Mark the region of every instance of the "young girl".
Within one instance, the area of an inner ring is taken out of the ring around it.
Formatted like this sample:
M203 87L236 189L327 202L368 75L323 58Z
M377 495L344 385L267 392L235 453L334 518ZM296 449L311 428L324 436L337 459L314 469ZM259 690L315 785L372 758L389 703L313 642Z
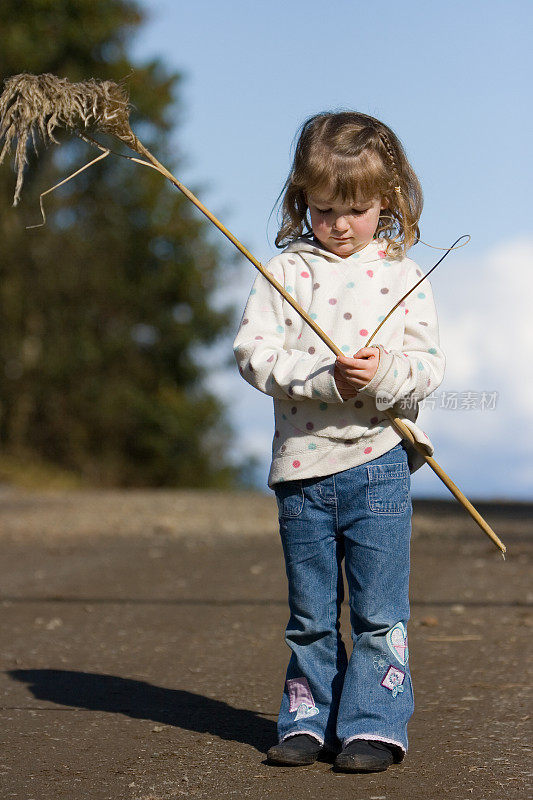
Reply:
M269 485L275 490L289 587L290 619L284 637L291 651L278 722L279 743L268 751L268 761L277 764L310 764L325 750L337 753L335 767L345 771L379 771L402 759L408 747L407 724L414 707L407 646L409 555L411 524L410 474L424 462L414 448L402 440L382 411L392 406L431 456L434 447L415 423L419 401L437 389L443 378L445 360L439 345L437 317L429 281L424 281L381 327L376 344L362 346L393 305L423 276L405 252L417 240L422 201L421 188L397 137L386 125L363 113L320 113L303 124L283 197L283 218L275 245L286 248L269 262L268 269L346 355L337 358L261 274L255 280L233 348L242 376L257 389L274 397L275 429ZM344 589L341 563L344 558L354 647L349 660L338 628Z

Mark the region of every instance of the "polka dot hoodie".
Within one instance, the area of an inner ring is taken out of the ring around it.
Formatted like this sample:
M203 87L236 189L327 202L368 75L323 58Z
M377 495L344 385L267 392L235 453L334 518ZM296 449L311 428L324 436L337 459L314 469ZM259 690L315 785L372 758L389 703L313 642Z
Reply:
M414 423L418 415L418 402L437 388L444 377L445 357L440 348L437 316L429 279L422 282L385 323L369 346L380 347L380 364L372 380L353 398L343 401L334 381L335 355L260 273L254 282L234 344L234 352L242 376L256 388L274 398L275 428L269 486L283 481L325 476L378 458L402 440L383 411L390 407L406 424L431 456L434 449L427 435ZM322 248L314 239L300 238L269 262L267 268L346 355L354 356L397 301L421 278L423 273L411 259L387 259L384 241L375 240L346 260ZM411 473L420 467L425 460L405 441Z

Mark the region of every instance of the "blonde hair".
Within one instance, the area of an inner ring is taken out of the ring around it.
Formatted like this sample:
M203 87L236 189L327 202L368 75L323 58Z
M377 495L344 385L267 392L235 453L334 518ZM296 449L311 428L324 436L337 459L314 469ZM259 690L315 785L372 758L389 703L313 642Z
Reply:
M300 129L292 167L278 200L282 198L280 227L275 242L277 247L282 248L299 237L311 233L306 195L326 192L331 199L339 197L344 202L362 202L378 197L387 201L387 208L381 211L375 237L386 239L386 254L392 258L403 257L419 236L418 224L423 204L422 190L417 177L408 161L402 143L390 128L375 118L357 112L322 112L309 118Z

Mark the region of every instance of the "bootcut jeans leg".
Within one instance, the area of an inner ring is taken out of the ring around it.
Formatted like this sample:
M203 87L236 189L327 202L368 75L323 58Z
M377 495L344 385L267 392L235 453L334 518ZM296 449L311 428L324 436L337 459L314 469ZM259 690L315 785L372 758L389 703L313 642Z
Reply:
M337 746L336 733L337 713L347 662L346 649L340 633L340 610L344 592L341 562L344 554L342 539L337 536L337 511L334 476L329 476L319 481L290 481L276 488L279 511L280 530L288 580L290 617L285 634L285 640L292 652L287 670L285 684L278 721L279 740L300 733L309 733L331 749Z
M324 478L282 483L275 487L279 510L280 530L288 578L290 617L284 637L291 651L278 722L279 739L306 732L331 747L359 738L377 739L394 745L398 761L407 749L407 723L413 711L413 693L409 669L407 640L409 565L409 549L412 508L410 496L410 476L405 451L400 444L372 462ZM342 561L344 557L354 646L349 662L339 628L340 609L343 598Z

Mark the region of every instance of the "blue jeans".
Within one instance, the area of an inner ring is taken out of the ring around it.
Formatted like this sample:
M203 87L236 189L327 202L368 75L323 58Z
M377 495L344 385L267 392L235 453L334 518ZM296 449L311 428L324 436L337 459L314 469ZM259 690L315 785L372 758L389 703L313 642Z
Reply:
M408 747L407 724L414 707L412 684L409 669L406 627L409 616L409 554L412 508L410 493L410 476L406 452L400 443L382 456L354 468L321 478L281 483L275 486L281 534L289 587L290 620L286 629L285 640L292 652L289 662L278 721L279 740L301 733L309 733L328 747L337 750L339 741L344 745L356 738L379 740L394 745L396 760L401 760ZM354 648L349 659L340 632L339 618L344 593L341 563L344 558Z

